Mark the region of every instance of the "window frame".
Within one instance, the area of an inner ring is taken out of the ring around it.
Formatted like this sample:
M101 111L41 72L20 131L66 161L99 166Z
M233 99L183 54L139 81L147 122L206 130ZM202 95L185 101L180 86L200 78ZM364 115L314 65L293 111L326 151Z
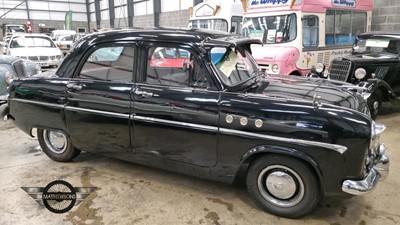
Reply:
M199 53L192 46L168 42L141 42L141 53L140 57L143 61L139 63L143 66L140 75L137 80L136 83L143 85L155 86L159 86L173 88L197 89L202 90L215 90L213 91L219 90L215 84L214 78L211 76L210 71L204 62ZM158 84L154 84L146 83L148 65L150 61L149 58L149 49L152 48L159 48L157 47L174 48L180 49L188 51L192 55L192 59L195 60L195 65L199 66L205 74L208 83L208 87L204 88L202 87L198 87L188 84L184 86L174 86Z
M137 64L138 58L138 44L135 42L106 42L108 43L103 43L96 45L91 46L83 55L79 60L80 60L79 64L74 72L72 77L73 79L84 80L88 81L88 80L105 82L120 83L135 83L136 76L134 75L138 73L138 68ZM134 52L134 55L132 65L132 70L131 79L130 81L114 80L98 80L81 78L80 76L81 72L89 57L96 51L103 48L107 48L108 47L132 47Z
M303 32L302 37L302 44L304 48L315 48L319 46L320 28L319 23L320 19L319 16L315 15L304 15L301 20L302 22L302 28ZM308 26L304 26L304 22L305 20L309 20L310 17L314 17L316 21L315 22L315 26L311 27L307 25ZM309 34L310 38L309 45L305 45L305 27L309 28ZM314 28L316 28L316 43L314 46L312 43L312 33L311 29Z

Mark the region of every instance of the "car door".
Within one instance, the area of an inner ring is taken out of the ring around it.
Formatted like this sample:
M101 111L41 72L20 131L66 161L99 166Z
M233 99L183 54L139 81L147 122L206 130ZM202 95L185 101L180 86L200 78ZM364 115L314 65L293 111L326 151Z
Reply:
M216 164L217 156L218 113L219 103L219 92L212 88L212 82L204 66L194 52L189 49L179 46L154 43L147 43L148 45L142 50L145 57L140 57L145 67L143 72L144 76L139 78L133 93L134 132L132 144L137 154L147 154L169 160L206 167L210 167Z
M133 85L133 73L135 66L135 57L136 47L132 44L126 44L115 43L97 46L87 54L77 70L74 78L69 81L67 85L67 95L66 120L71 140L78 149L106 153L125 153L130 152L130 128L131 100L130 98ZM118 154L114 154L113 157L118 157Z

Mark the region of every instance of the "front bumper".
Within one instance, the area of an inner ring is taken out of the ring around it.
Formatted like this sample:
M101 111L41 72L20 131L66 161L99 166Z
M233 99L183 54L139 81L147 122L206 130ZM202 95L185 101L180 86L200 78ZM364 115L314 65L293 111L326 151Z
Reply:
M349 194L356 195L361 195L369 193L375 188L379 181L383 181L387 178L389 171L389 167L390 161L387 155L385 155L385 144L380 144L378 153L374 161L374 165L366 176L363 180L345 180L342 184L342 191Z

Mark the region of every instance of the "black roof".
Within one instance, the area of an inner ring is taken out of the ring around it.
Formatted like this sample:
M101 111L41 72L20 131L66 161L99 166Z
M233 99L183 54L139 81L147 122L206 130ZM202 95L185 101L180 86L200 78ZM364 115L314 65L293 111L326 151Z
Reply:
M100 43L106 41L110 41L110 39L116 41L140 40L141 39L150 40L154 39L160 41L164 40L166 41L187 42L198 43L202 41L207 38L216 39L224 37L234 37L230 34L225 32L220 31L200 29L186 28L132 28L130 29L110 30L92 34L86 37L85 36L85 40L93 40L94 39L96 43Z
M367 32L356 35L359 37L366 38L380 38L378 37L391 38L400 39L400 32L396 32L380 31L370 31L372 32Z

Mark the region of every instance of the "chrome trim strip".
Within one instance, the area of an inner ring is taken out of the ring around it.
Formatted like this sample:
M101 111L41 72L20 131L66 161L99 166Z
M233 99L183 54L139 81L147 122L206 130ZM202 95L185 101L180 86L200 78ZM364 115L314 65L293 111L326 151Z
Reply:
M269 140L279 141L282 142L299 144L306 145L311 145L313 146L327 148L335 151L341 154L343 154L347 149L347 147L339 145L320 142L310 141L298 139L290 138L284 138L275 136L260 134L250 132L234 130L225 128L220 128L220 132L225 134L232 135L240 135L254 137Z
M89 113L100 114L106 116L111 116L120 118L125 119L129 119L131 118L130 114L126 114L110 112L97 110L81 108L79 107L66 106L66 110L78 112L85 112Z
M149 117L137 116L133 115L133 119L139 121L155 123L161 123L175 125L191 128L214 132L218 132L218 127L212 126L195 124L191 123L184 122L180 122L168 120L155 118Z
M23 99L15 98L11 98L11 101L19 102L24 103L28 103L37 105L53 107L54 108L64 108L65 106L63 105L51 103L35 101Z

